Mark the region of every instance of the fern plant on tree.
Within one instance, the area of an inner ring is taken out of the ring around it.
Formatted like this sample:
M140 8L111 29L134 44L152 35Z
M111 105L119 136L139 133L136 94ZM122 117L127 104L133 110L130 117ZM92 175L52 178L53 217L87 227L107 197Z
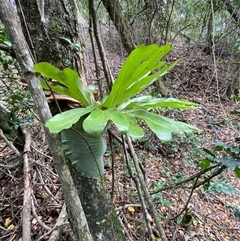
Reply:
M170 141L173 133L191 132L193 130L200 130L194 126L168 118L153 112L155 108L164 108L187 109L196 108L197 105L187 100L180 100L172 98L157 98L147 95L140 95L140 92L167 73L171 68L177 64L179 59L168 65L162 58L173 49L170 45L160 46L154 44L147 46L141 45L134 50L132 52L126 60L113 84L111 91L99 101L95 100L93 95L83 84L77 73L71 69L67 68L62 71L48 63L43 62L35 65L35 70L45 77L55 80L54 85L48 84L42 79L42 87L45 89L69 96L80 102L83 107L72 109L56 115L49 120L46 125L52 133L61 133L62 145L74 168L76 168L82 178L88 178L99 181L104 174L103 156L106 149L106 142L102 135L113 123L121 134L126 134L134 139L138 139L144 137L144 132L142 128L139 124L139 120L144 121L149 128L154 132L161 141ZM106 219L107 210L102 206L102 219L98 223ZM79 177L75 177L76 184ZM90 207L86 212L92 211ZM99 226L94 220L95 226Z

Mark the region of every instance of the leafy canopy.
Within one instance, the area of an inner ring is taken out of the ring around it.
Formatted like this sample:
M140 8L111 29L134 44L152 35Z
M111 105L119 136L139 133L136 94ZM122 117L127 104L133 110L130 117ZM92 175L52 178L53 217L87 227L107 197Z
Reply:
M174 67L179 61L179 59L168 65L162 58L173 49L171 45L159 46L155 44L149 46L141 45L133 50L123 65L112 87L111 92L99 101L94 100L92 93L84 87L81 80L76 72L68 68L62 71L48 63L43 62L35 65L35 70L43 76L54 80L54 85L48 84L42 80L41 82L44 89L49 90L49 86L54 91L71 97L79 101L83 106L83 108L72 109L51 118L46 124L50 131L54 133L59 133L64 129L68 129L74 124L83 116L87 115L83 122L83 128L87 133L99 136L103 133L112 121L122 134L128 134L135 139L144 137L144 131L138 124L138 120L143 120L154 133L163 141L170 141L172 137L172 133L190 132L199 129L194 126L165 117L154 113L154 108L164 108L187 109L196 108L197 105L187 100L180 100L173 98L157 98L147 95L139 96L139 93L164 75Z

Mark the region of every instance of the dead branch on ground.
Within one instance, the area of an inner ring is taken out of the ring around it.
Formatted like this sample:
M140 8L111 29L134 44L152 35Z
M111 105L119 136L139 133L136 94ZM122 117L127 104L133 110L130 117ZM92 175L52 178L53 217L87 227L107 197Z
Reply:
M22 131L25 137L25 141L23 157L24 173L24 197L23 201L22 220L22 239L25 241L31 241L31 195L32 191L31 184L31 168L29 163L29 159L31 154L31 147L30 149L31 141L31 137L30 133L26 129L22 129Z

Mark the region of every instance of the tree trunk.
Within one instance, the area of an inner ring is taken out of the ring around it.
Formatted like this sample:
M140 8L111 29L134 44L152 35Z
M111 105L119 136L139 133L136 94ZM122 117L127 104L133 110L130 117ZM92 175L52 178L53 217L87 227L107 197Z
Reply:
M61 69L68 67L76 68L75 58L74 58L77 52L67 40L68 40L73 44L80 47L80 39L77 18L78 20L78 14L76 4L74 0L69 1L61 0L62 1L56 0L51 1L47 0L43 1L37 0L24 0L20 1L16 1L18 8L18 12L21 20L21 24L24 31L24 34L35 62L48 62L56 66Z
M94 240L115 241L125 241L126 239L114 208L110 199L110 196L105 194L108 192L106 185L105 177L95 179L81 176L80 177L81 173L75 172L74 181L83 206L88 223L90 229L93 236Z
M131 31L130 30L129 26L128 26L122 13L121 7L118 0L115 1L111 0L102 0L103 3L109 15L117 30L119 34L123 45L127 52L130 53L136 46L133 40Z

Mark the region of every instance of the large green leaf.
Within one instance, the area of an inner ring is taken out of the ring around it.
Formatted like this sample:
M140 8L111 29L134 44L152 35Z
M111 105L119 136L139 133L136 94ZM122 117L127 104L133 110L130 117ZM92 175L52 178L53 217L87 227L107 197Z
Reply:
M61 131L61 135L63 148L66 154L78 171L84 176L91 178L96 178L102 176L104 172L103 153L104 154L106 150L106 144L105 139L101 136L96 137L96 136L87 133L83 130L82 125L82 118L77 123L73 125L73 128Z
M142 108L146 109L153 108L162 107L166 107L180 109L190 109L195 108L199 105L186 100L182 100L173 98L160 98L162 99L151 97L153 96L140 96L125 102L120 107L119 105L119 109L137 109Z
M50 88L55 92L63 94L71 97L77 100L83 104L84 106L93 105L95 102L93 97L91 93L84 86L77 72L69 68L66 68L62 71L48 63L44 62L40 62L42 63L36 63L34 67L37 72L41 73L42 76L58 81L52 85L50 83ZM49 86L44 82L46 81L41 81L42 87L47 90L49 90Z
M58 133L64 129L68 129L69 128L80 119L80 117L84 116L86 114L90 113L94 108L93 106L89 106L85 108L80 108L72 109L56 115L50 119L46 122L45 126L49 128L49 131L53 133Z
M102 134L107 127L109 121L112 121L116 126L121 133L127 133L130 124L124 114L119 112L115 107L106 110L96 109L84 120L83 127L85 131L94 135L98 135Z
M123 92L121 96L121 98L116 99L116 101L115 105L118 105L122 103L133 96L140 92L150 85L155 81L164 75L174 66L180 61L178 60L177 60L170 65L166 65L159 71L154 74L152 74L145 76L142 78L141 78L128 88L127 91ZM158 68L153 68L153 70L157 69Z
M128 134L134 139L139 139L143 137L144 135L144 133L142 129L138 124L136 119L130 115L126 113L125 114L125 115L130 125L129 124Z
M131 52L131 53L123 65L109 95L102 105L108 108L112 106L117 106L138 93L154 82L158 78L166 73L178 62L176 61L170 65L166 65L165 61L159 62L160 59L166 54L172 50L171 45L159 46L155 44L147 46L141 45ZM162 68L159 70L157 69Z
M58 82L63 84L64 82L63 76L61 71L56 67L46 62L42 62L34 65L34 70L35 68L36 72L41 73L44 77L49 78L55 80L59 81Z
M170 141L171 141L172 137L172 133L180 133L184 132L189 133L193 130L201 131L198 128L192 125L188 124L178 121L173 120L169 118L159 115L143 110L132 110L131 113L132 115L145 121L146 123L153 132L157 135L159 139L165 142Z

